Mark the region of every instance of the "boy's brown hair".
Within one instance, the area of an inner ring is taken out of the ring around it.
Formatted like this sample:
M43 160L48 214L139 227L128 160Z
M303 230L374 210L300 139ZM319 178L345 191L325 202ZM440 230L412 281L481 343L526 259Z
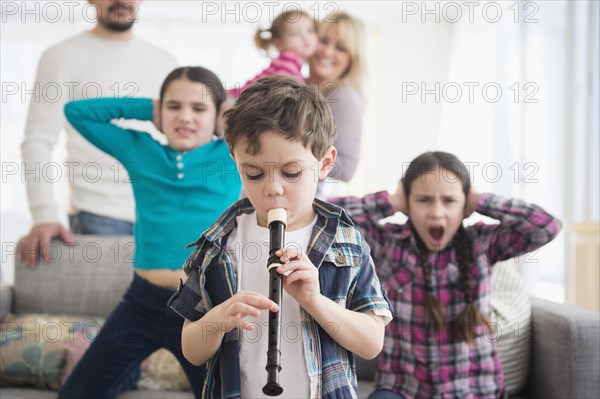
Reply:
M242 92L235 105L224 113L225 127L225 137L232 155L236 144L245 139L247 146L245 151L253 156L260 151L258 138L264 131L273 131L279 133L287 140L294 142L301 142L305 148L309 148L315 157L320 160L325 154L327 149L333 144L336 132L335 125L331 111L325 100L316 87L306 85L291 77L278 75L273 75L259 80Z

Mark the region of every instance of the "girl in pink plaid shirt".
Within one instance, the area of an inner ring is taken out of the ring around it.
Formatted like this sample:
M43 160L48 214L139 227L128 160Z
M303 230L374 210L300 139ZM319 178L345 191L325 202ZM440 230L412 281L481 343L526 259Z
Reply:
M345 208L372 248L371 253L379 275L386 288L395 313L394 319L388 326L376 381L376 390L369 398L503 398L505 394L501 365L496 351L495 340L502 333L491 319L490 288L491 268L496 262L535 250L551 241L560 231L562 223L539 207L516 199L509 199L487 193L479 193L471 187L469 173L463 163L451 153L429 152L421 155L411 162L395 194L381 192L368 195L363 198L338 198L330 201ZM475 212L499 220L499 224L477 223L468 227L463 227L463 219ZM407 224L380 224L380 220L400 211L409 217Z

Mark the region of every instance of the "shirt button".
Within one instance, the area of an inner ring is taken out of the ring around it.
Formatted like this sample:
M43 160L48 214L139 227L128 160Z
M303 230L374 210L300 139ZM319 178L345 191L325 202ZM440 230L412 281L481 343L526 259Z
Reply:
M181 179L180 180L184 178L184 174L182 173L178 173L177 177L179 178L177 179Z
M345 260L344 256L342 254L338 254L336 257L336 261L340 264L342 264Z
M178 161L181 161L183 158L184 157L180 154L179 153L176 157L177 162Z
M183 169L184 164L182 162L178 162L177 164L177 168L179 169Z

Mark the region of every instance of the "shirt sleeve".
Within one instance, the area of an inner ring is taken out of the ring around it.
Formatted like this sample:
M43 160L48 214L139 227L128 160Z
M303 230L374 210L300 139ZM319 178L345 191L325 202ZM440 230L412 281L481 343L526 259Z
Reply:
M252 84L262 78L276 74L281 75L291 76L304 83L304 79L301 73L302 64L303 62L301 57L291 51L284 51L276 58L272 59L270 65L251 79L245 83L241 90L236 90L234 89L229 92L231 94L236 98Z
M99 98L101 99L80 100L67 103L64 108L67 119L76 130L96 147L122 162L127 160L127 155L137 140L140 133L120 127L111 122L116 119L134 119L146 121L152 120L153 105L151 99L133 98Z
M390 216L395 213L389 201L389 195L387 191L383 191L369 194L361 198L353 197L341 197L328 199L328 201L343 208L346 212L369 245L371 249L371 253L377 266L382 263L379 257L384 255L383 244L392 225L390 224L382 225L379 221Z
M328 96L327 101L330 107L336 126L337 135L333 144L337 150L337 157L334 165L328 177L343 181L349 181L354 175L356 171L359 159L361 143L362 125L362 101L359 94L353 89L349 87L343 87Z
M360 312L374 311L374 313L383 317L386 324L392 319L392 308L386 293L382 284L377 276L372 258L369 254L370 250L367 243L363 241L361 246L362 250L362 263L359 271L356 277L352 282L350 288L350 292L348 296L348 309L353 311Z
M560 232L562 225L559 220L536 205L530 204L518 199L511 199L488 193L483 193L480 197L476 211L481 214L500 221L500 223L495 225L479 223L469 227L473 238L476 252L485 251L490 264L532 251L548 243Z
M190 255L184 264L183 269L187 276L186 283L180 282L179 288L171 297L168 302L168 306L185 319L192 321L196 321L202 318L207 311L203 303L200 288L200 267L201 261L200 256L202 248L198 247Z
M65 121L62 109L67 97L62 95L52 101L40 93L41 88L53 85L64 87L64 83L69 81L69 75L61 66L60 59L51 51L47 51L42 56L38 64L35 81L36 94L30 102L23 141L21 147L23 161L25 170L36 170L49 164L52 160L52 153L57 143L59 135L64 126ZM59 223L58 211L59 207L55 199L52 182L47 179L37 179L34 174L26 173L25 179L28 200L34 226L45 223Z

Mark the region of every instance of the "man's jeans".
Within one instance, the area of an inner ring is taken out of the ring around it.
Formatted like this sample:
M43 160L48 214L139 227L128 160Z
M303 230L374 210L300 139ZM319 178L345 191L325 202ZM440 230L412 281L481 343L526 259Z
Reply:
M76 214L69 216L69 220L71 232L75 234L94 235L133 235L133 223L121 220L114 219L107 217L98 215L83 211L81 211Z

